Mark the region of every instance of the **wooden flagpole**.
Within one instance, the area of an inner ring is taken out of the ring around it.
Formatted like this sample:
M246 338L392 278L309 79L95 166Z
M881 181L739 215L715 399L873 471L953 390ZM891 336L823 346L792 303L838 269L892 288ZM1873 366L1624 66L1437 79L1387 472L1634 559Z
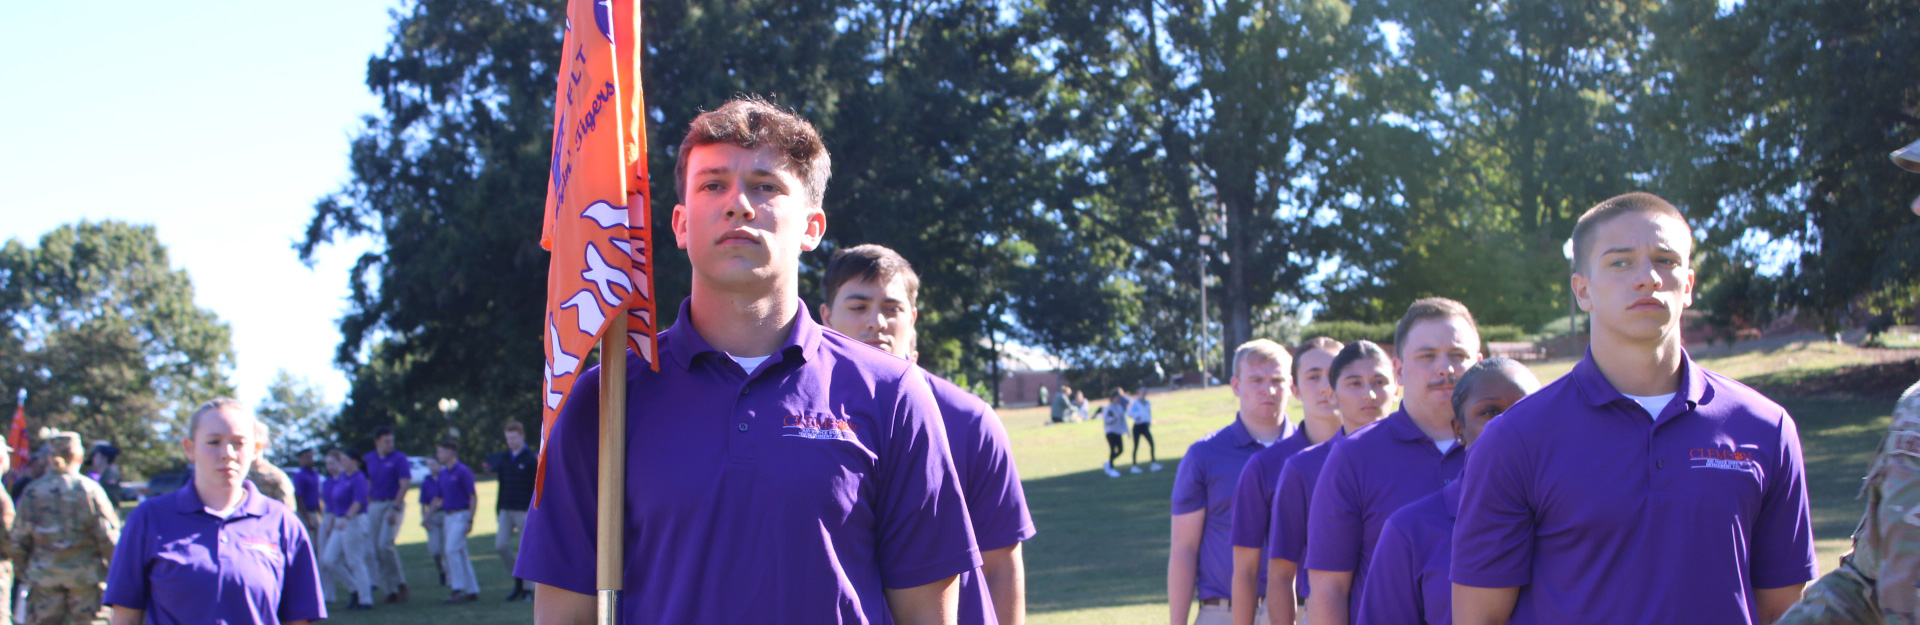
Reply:
M618 593L623 588L624 506L626 456L626 369L627 311L619 306L601 339L598 488L597 501L596 578L598 624L615 625L619 612Z

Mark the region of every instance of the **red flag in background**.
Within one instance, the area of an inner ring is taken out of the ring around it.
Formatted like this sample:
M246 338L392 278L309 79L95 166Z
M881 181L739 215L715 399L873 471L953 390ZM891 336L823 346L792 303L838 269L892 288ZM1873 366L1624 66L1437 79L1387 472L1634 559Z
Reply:
M579 377L583 362L608 327L613 314L628 314L627 346L658 369L651 257L650 206L640 71L637 0L570 0L554 107L554 129L549 189L546 199L542 245L551 252L544 328L545 358L541 460L536 492L544 482L546 436Z
M24 410L24 404L27 394L25 389L20 389L18 394L17 407L7 437L8 445L12 448L11 457L11 467L16 468L25 467L30 460L30 446L27 431L26 416Z

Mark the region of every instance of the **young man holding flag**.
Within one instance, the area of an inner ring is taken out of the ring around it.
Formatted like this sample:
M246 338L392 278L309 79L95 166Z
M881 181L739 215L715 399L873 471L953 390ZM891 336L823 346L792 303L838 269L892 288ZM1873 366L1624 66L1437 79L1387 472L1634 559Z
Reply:
M760 101L742 98L697 117L679 151L675 182L682 200L671 216L674 238L692 265L691 296L682 303L675 325L658 336L658 372L629 352L627 370L625 532L621 561L627 588L620 595L622 623L746 622L865 623L955 623L957 576L981 565L936 403L925 379L912 364L820 327L799 298L799 255L818 246L827 225L822 202L829 171L828 154L812 124ZM530 512L516 575L537 583L535 614L540 623L587 623L594 619L596 576L579 558L593 549L598 522L594 495L598 480L598 370L582 372L546 436L542 490Z

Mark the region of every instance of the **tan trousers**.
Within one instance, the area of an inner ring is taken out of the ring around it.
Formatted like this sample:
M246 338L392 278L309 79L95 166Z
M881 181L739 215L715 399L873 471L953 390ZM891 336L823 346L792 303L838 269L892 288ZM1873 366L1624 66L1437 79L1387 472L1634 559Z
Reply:
M1233 625L1232 612L1229 606L1223 605L1201 605L1192 625ZM1263 625L1268 623L1268 612L1264 599L1256 609L1255 620L1255 625Z
M516 563L527 515L527 510L498 510L497 515L497 532L495 538L495 548L500 559L511 578Z

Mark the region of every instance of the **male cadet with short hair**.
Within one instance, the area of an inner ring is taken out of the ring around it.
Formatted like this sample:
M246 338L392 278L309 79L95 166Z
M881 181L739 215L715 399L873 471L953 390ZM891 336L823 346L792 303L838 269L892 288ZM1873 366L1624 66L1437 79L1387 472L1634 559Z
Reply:
M402 603L408 601L408 591L403 564L396 545L396 539L407 509L406 496L411 484L411 469L406 455L395 450L394 433L390 427L378 426L374 433L375 451L364 454L364 470L369 480L368 537L373 539L374 562L370 569L378 596L384 596L387 603Z
M322 476L315 470L313 449L302 449L298 455L299 469L290 475L294 487L297 515L317 544L322 544L320 531L321 497Z
M1309 620L1316 625L1347 625L1364 589L1366 572L1380 529L1389 516L1403 506L1438 490L1459 476L1466 460L1453 435L1451 397L1456 378L1479 359L1481 343L1471 312L1457 301L1434 297L1414 301L1395 328L1394 374L1404 392L1400 409L1371 425L1352 432L1330 451L1316 484L1309 518L1306 563L1312 591L1308 600Z
M1036 534L1011 454L1008 437L996 413L986 402L946 380L923 370L939 408L983 563L981 570L961 575L959 623L1024 623L1025 612L1024 567L1021 544ZM869 244L836 251L824 270L822 318L826 327L910 361L917 362L917 303L919 278L906 259L890 248Z
M1808 587L1802 599L1778 621L1783 625L1820 625L1884 621L1900 625L1920 625L1920 511L1920 487L1920 382L1908 388L1895 405L1889 431L1878 450L1859 495L1867 500L1866 512L1854 534L1852 550L1840 560L1839 565ZM1920 140L1890 155L1897 165L1920 174ZM1920 196L1911 203L1911 210L1920 215Z
M1234 625L1251 625L1255 619L1254 606L1270 595L1266 544L1269 534L1273 500L1281 469L1286 460L1307 447L1327 441L1340 430L1339 415L1326 380L1328 366L1342 344L1327 337L1315 337L1293 348L1290 394L1302 400L1304 416L1292 435L1269 447L1255 452L1243 469L1236 487L1231 534L1233 549L1233 571L1231 593ZM1279 607L1269 604L1269 614Z
M453 589L446 603L463 603L476 601L480 590L469 552L467 538L471 533L477 497L473 472L458 459L458 440L444 437L438 444L436 450L437 461L442 468L437 477L438 487L438 510L444 515L442 537L445 542L442 550L448 584Z
M102 488L93 480L80 474L83 450L80 436L72 432L58 432L47 439L49 470L25 489L11 531L15 572L30 586L26 621L30 624L61 624L105 619L102 599L109 566L119 536L120 518Z
M1632 193L1605 200L1581 216L1574 227L1571 287L1579 306L1589 312L1592 331L1588 353L1571 372L1518 403L1487 427L1468 462L1452 547L1453 619L1461 625L1496 623L1770 623L1796 601L1816 569L1804 470L1796 426L1782 407L1736 381L1701 368L1682 347L1681 312L1691 304L1696 277L1690 264L1694 241L1686 219L1673 205L1649 193Z
M507 451L496 453L484 462L484 468L495 472L497 477L495 550L511 577L517 560L528 511L532 500L537 468L537 453L527 446L524 427L519 421L510 421L504 426L503 435L508 447ZM514 586L505 601L532 601L532 590L525 587L523 579L514 576Z
M1201 606L1195 625L1225 625L1232 622L1234 613L1244 610L1264 621L1267 608L1255 597L1246 605L1231 605L1235 555L1230 535L1234 521L1235 492L1243 469L1256 452L1276 444L1293 435L1293 425L1285 420L1284 407L1287 402L1292 358L1282 346L1268 339L1255 339L1239 346L1233 356L1233 375L1228 383L1239 405L1234 422L1195 441L1178 466L1171 500L1172 528L1167 580L1171 624L1185 625L1197 590Z
M256 419L253 424L253 436L260 446L249 469L246 479L254 484L257 490L261 495L284 504L291 510L296 508L295 495L297 488L291 478L282 470L267 459L266 454L271 447L271 434L269 426Z
M627 524L621 609L624 623L955 623L957 576L981 566L937 405L924 375L910 363L817 325L799 298L800 255L819 246L827 224L822 204L830 167L827 151L812 124L762 101L740 98L695 118L677 154L675 181L682 201L670 216L674 239L691 260L691 294L658 341L659 371L628 351ZM546 437L544 482L537 506L530 511L516 574L536 583L535 616L540 623L591 623L596 610L594 569L580 564L595 540L599 369L584 370Z

